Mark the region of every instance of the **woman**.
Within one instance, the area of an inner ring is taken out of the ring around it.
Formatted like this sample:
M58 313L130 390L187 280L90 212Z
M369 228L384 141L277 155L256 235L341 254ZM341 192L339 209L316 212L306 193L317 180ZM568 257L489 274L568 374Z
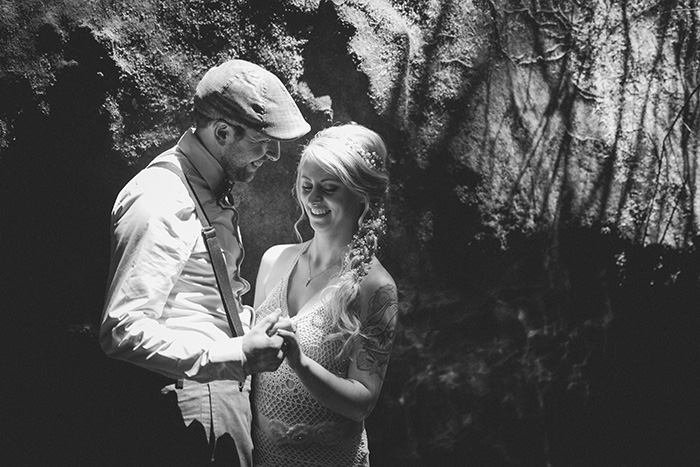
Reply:
M298 167L295 194L303 213L294 228L301 241L297 225L306 218L315 234L311 240L298 244L273 246L263 255L256 284L255 303L258 320L279 308L292 320L293 330L277 330L287 344L287 358L276 372L256 375L253 382L253 431L255 464L262 466L289 466L293 465L346 466L369 465L369 453L363 420L371 413L380 393L393 340L397 314L397 293L394 281L376 257L377 243L385 225L381 205L388 186L388 177L385 170L386 148L380 136L361 125L347 124L326 129L316 135L304 150Z

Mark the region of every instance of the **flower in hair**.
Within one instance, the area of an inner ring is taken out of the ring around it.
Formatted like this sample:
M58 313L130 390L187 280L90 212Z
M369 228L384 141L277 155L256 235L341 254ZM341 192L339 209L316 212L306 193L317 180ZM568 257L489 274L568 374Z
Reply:
M382 170L382 160L376 152L372 151L368 151L361 147L359 147L358 152L364 161L371 167L376 170Z
M360 155L360 156L368 166L375 170L383 170L383 162L381 157L374 151L369 151L364 148L361 144L355 141L351 140L347 142L349 147Z

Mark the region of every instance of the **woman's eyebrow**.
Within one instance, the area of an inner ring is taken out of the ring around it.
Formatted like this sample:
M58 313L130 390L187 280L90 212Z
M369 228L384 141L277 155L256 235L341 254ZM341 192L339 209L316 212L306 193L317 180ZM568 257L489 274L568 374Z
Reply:
M326 178L319 180L320 183L324 183L329 182L338 184L342 184L338 179L334 178ZM300 178L311 181L310 180L312 179L310 177L303 175L301 175Z

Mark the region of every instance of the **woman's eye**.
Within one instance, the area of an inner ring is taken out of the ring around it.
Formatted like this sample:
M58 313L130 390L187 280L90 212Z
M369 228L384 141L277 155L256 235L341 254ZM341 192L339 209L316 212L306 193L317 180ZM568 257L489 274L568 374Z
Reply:
M302 185L301 187L302 191L309 191L311 190L311 186L307 185Z
M328 193L332 193L336 191L337 191L337 187L333 186L326 186L328 187L324 187L324 191Z

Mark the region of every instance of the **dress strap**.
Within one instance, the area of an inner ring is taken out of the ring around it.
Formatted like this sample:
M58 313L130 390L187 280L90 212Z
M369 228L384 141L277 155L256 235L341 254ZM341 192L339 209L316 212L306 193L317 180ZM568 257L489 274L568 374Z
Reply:
M295 266L297 265L300 258L308 249L310 244L310 241L307 245L301 248L294 259L289 266L287 271L280 282L278 286L278 292L280 295L280 301L283 306L283 309L286 315L289 316L289 310L287 298L288 296L288 283L292 272Z
M291 263L284 277L284 286L285 294L286 296L287 283L295 266L297 265L299 261L301 256L307 251L310 246L310 241L305 246L300 249L295 258Z

